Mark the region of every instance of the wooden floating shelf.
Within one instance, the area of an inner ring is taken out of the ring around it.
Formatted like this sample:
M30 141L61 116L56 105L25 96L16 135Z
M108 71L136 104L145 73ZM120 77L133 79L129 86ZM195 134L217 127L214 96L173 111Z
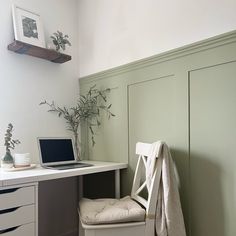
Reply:
M48 60L55 63L64 63L71 60L71 56L58 52L54 50L49 49L36 46L32 45L19 41L18 42L17 40L12 43L8 45L8 50L12 51L16 53L28 55L35 57L37 57L43 59Z

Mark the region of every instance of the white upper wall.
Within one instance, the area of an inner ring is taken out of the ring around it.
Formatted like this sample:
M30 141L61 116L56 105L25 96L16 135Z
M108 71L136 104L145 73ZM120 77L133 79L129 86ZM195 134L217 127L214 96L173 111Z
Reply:
M4 154L5 150L4 145L4 136L8 123L12 122L15 130L13 136L21 140L22 144L15 149L15 152L30 152L34 163L38 161L38 150L36 141L36 137L43 136L67 136L72 135L66 129L66 125L63 119L59 119L56 115L47 112L47 107L37 105L46 98L49 101L55 100L59 105L69 105L74 104L78 90L78 0L49 0L45 1L33 0L5 0L1 1L0 14L1 18L0 25L1 38L0 43L0 122L0 157ZM28 56L17 54L7 50L7 45L12 42L14 38L13 31L11 9L12 3L40 14L44 24L45 37L48 41L50 35L58 29L68 34L72 43L72 47L68 48L67 53L72 55L72 61L62 64L55 64L45 60Z
M236 4L235 0L171 0L79 0L79 59L80 77L118 66L188 44L236 29L236 13L235 15Z

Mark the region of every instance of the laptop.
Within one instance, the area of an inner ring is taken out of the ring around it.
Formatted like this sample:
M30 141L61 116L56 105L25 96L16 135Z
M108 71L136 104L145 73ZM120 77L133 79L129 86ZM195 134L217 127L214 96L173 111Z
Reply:
M40 163L42 167L47 168L61 170L86 167L92 166L91 164L83 163L79 161L79 163L76 159L74 145L72 138L37 138L39 150Z

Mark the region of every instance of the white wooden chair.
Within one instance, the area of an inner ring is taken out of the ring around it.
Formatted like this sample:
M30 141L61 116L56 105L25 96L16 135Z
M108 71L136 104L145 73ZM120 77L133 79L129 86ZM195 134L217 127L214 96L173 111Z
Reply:
M80 223L83 229L82 232L87 236L154 236L155 226L155 216L157 200L160 180L161 172L162 158L157 158L155 169L152 179L150 188L148 193L147 200L139 194L146 188L146 184L145 175L143 175L143 168L145 171L147 160L147 156L150 148L150 144L142 143L136 143L136 152L139 156L134 177L133 185L132 187L131 198L140 204L144 207L146 216L144 222L134 222L106 224L96 224L98 225L90 224L86 224L80 219Z

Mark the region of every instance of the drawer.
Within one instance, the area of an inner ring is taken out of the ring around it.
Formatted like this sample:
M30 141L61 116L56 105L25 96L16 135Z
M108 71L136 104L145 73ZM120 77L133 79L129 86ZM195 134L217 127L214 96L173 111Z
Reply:
M33 204L35 203L35 187L33 186L28 186L30 187L25 187L8 189L0 190L0 210L2 210L16 207Z
M29 223L31 224L22 225L17 227L13 227L6 230L0 230L0 235L3 236L35 236L35 224L33 223Z
M0 211L0 230L6 229L17 226L33 222L35 221L35 205L27 205L29 206L24 206L16 208L9 209Z

